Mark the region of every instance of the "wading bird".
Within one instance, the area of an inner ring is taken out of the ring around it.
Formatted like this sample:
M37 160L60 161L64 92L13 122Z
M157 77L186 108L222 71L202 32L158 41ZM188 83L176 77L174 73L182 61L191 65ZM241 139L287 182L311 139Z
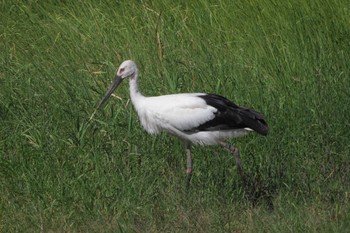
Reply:
M130 97L144 129L151 134L156 134L162 131L165 131L178 137L184 141L186 146L187 162L187 187L189 187L192 174L191 144L208 145L219 144L233 154L237 165L239 174L244 178L243 170L241 164L239 150L233 146L226 143L226 139L246 135L249 131L254 131L262 135L267 135L268 131L268 126L262 115L258 112L252 109L240 107L229 100L219 95L202 93L189 93L165 95L152 97L146 97L141 94L138 87L138 70L136 64L130 60L126 60L118 68L115 78L97 108L100 109L124 79L128 79L130 87Z

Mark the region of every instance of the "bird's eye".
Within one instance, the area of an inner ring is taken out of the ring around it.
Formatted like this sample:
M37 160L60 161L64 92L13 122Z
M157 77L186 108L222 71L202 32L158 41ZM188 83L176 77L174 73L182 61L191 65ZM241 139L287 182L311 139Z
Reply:
M124 72L124 70L126 69L122 68L118 71L120 72Z

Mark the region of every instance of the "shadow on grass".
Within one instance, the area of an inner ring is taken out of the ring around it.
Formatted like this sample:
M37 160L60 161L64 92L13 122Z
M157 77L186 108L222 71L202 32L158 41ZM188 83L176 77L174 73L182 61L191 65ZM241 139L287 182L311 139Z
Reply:
M278 190L277 184L270 178L263 177L260 173L245 173L241 178L241 182L244 192L244 196L254 207L260 205L266 205L267 209L273 212L274 208L273 201L276 194L277 194Z

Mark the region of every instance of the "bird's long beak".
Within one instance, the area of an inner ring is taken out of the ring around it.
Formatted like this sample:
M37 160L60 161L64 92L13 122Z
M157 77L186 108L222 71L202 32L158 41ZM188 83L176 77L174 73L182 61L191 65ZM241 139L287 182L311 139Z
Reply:
M99 104L98 109L100 109L105 103L114 91L120 84L122 81L123 80L121 76L116 75L115 79L113 81L109 87L104 97Z

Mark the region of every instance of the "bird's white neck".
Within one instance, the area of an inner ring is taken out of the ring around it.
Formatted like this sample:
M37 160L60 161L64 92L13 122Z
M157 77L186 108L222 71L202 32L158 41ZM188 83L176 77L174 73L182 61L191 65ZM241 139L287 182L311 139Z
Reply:
M130 96L134 106L137 108L137 106L138 100L144 98L144 97L139 90L138 85L138 73L136 72L134 76L135 77L130 78L129 82L130 90Z

